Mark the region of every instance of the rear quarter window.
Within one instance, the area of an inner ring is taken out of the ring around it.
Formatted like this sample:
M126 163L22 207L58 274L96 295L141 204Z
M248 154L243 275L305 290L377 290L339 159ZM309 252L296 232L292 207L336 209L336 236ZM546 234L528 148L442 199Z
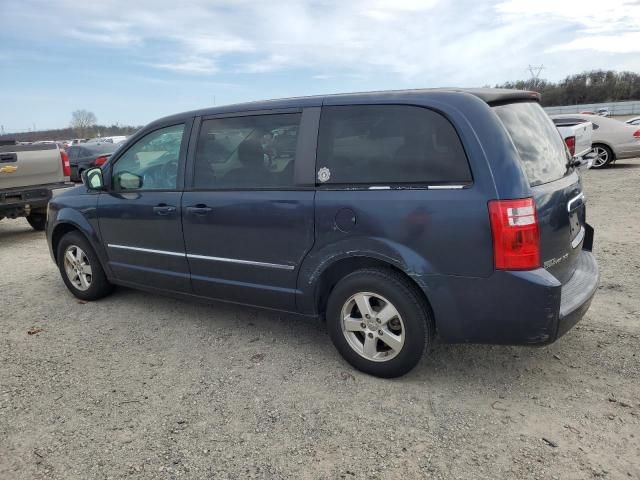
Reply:
M568 159L565 145L555 125L537 102L521 102L492 107L504 125L516 148L531 186L547 183L563 178L568 172Z
M317 162L319 182L331 184L427 184L470 183L472 178L465 152L456 131L449 121L439 113L425 108L405 105L354 105L323 107L320 124Z

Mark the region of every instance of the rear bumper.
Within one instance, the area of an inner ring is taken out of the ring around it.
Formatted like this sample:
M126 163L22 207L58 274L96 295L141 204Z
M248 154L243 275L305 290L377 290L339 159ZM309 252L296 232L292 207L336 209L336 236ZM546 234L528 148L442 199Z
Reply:
M558 318L558 326L555 338L556 339L563 335L575 325L585 314L589 307L598 287L599 281L599 270L594 255L588 251L583 251L580 257L578 265L571 279L562 287L560 308Z
M24 187L0 190L0 216L19 216L24 215L27 211L38 208L45 208L52 195L52 191L59 188L63 188L67 185L63 182L60 183L42 185L30 187Z
M551 343L571 329L586 313L598 287L599 275L597 264L591 252L582 249L575 272L569 281L563 285L551 274L543 268L530 271L496 271L491 277L483 278L424 276L419 279L433 309L438 333L442 341L448 343L474 343L516 345L542 345Z

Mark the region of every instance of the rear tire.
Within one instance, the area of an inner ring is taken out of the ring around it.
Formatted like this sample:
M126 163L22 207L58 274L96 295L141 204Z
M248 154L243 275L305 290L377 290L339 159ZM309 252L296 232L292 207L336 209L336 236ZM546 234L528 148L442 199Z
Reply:
M99 299L111 293L113 289L113 285L108 280L96 253L85 237L77 231L73 231L64 235L58 244L57 253L57 263L64 283L74 296L83 300L90 301Z
M327 303L326 316L329 334L336 348L353 367L376 377L391 378L402 376L415 367L432 344L434 329L429 307L420 293L410 281L400 274L390 269L370 268L355 271L341 279L331 292Z
M601 168L605 168L611 165L611 164L615 159L614 155L611 149L607 146L603 144L594 144L592 150L595 155L593 159L592 168L596 169Z
M37 231L44 231L46 224L46 213L32 212L26 218L28 222L33 229Z

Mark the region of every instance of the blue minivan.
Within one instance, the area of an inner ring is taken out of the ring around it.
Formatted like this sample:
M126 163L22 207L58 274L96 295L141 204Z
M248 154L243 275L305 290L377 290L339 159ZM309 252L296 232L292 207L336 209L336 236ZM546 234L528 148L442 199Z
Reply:
M348 362L362 371L381 377L401 376L417 364L436 336L443 342L530 345L552 343L578 322L588 309L600 277L592 252L593 230L586 222L585 198L579 173L554 125L542 109L536 92L492 89L427 89L322 96L266 101L199 110L167 117L149 124L132 137L103 166L84 171L82 185L56 196L49 204L46 237L67 288L79 299L95 300L109 294L115 284L196 299L213 299L291 312L325 319L332 342Z

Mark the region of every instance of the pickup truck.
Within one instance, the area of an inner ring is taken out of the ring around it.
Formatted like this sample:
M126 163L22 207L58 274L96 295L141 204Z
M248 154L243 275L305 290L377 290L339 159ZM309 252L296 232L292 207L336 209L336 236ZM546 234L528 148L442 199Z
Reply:
M0 219L24 217L35 230L44 230L46 221L46 210L48 202L51 198L53 190L66 186L70 175L70 167L67 154L55 144L20 145L13 141L0 141Z
M554 118L553 121L564 140L572 156L579 160L586 159L587 155L592 151L592 144L593 124L590 122L583 122L578 124L565 122L561 119Z

